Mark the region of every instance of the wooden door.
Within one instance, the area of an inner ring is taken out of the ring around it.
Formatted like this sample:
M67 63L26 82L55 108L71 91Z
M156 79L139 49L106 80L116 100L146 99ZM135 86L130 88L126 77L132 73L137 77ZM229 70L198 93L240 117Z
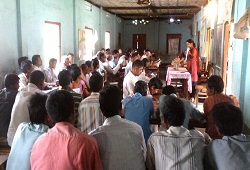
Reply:
M169 55L176 55L180 52L180 48L182 35L180 34L167 34L166 49L166 53Z
M133 49L138 49L139 53L142 54L143 54L143 52L146 48L146 34L133 34L133 40L132 45L133 43Z

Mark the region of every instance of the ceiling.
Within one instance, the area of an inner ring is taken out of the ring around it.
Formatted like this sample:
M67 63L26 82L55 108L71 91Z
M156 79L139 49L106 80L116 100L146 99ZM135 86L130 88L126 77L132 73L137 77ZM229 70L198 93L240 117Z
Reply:
M201 7L206 5L208 0L86 0L89 2L99 7L101 7L105 10L113 14L115 14L123 19L127 20L138 19L160 19L158 20L164 19L164 20L172 18L179 19L191 19L196 13L200 11Z

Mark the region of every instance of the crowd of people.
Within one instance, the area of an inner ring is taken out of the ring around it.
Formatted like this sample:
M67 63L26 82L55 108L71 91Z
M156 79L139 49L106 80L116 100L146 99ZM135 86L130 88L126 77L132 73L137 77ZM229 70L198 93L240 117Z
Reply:
M146 67L159 67L158 57L149 50L145 50L145 54L141 56L137 50L127 50L123 54L121 49L112 51L103 49L90 61L86 61L80 65L73 64L74 56L71 52L63 58L58 75L56 70L57 66L57 59L53 58L49 59L49 67L41 70L42 62L40 55L34 55L31 62L27 57L21 57L18 61L20 68L19 75L10 73L5 76L4 82L5 88L0 91L0 129L1 141L7 140L8 144L11 148L6 167L8 169L95 169L99 170L104 169L111 170L132 169L140 170L150 169L250 169L250 137L243 134L243 116L237 100L231 96L223 94L224 84L222 78L217 75L212 75L207 82L208 97L204 102L204 113L200 112L189 99L180 98L174 87L170 85L164 86L158 76L152 74L148 75L144 72ZM187 54L188 58L188 69L192 69L197 62L192 41L186 41L191 49ZM206 133L201 133L189 124L190 118L206 124ZM150 123L156 119L159 128L154 129ZM112 85L112 80L123 80L117 85ZM198 80L192 77L193 85Z

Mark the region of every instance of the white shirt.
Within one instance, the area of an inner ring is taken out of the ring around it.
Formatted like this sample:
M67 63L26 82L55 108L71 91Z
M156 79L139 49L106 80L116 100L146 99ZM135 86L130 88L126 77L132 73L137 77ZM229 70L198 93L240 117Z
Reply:
M125 69L124 77L125 76L127 75L129 71L132 71L132 63L134 62L130 61L129 62L126 66Z
M25 122L30 122L29 114L28 109L28 105L30 97L34 94L37 93L43 94L43 92L35 85L31 83L30 83L27 85L27 89L23 90L18 92L12 109L11 116L10 124L8 129L7 138L7 139L9 146L11 146L13 141L14 136L18 127L20 123Z
M121 65L124 67L128 64L128 60L126 60L125 55L124 55L120 57L118 61L118 64L117 65L123 64Z
M123 119L118 115L111 117L106 119L103 125L99 127L95 130L90 133L97 141L99 147L101 160L102 160L104 170L127 170L131 169L140 170L145 170L145 164L146 148L142 130L140 126L133 122Z
M130 96L132 96L134 93L133 92L135 84L138 80L141 80L146 82L147 83L148 83L150 79L147 77L146 77L144 72L142 72L139 76L135 76L130 70L127 75L124 77L123 86L123 98Z
M179 127L175 127L171 126L168 130L164 131L160 131L155 133L151 135L148 141L147 150L147 159L146 163L148 170L154 169L165 170L180 170L184 169L189 170L203 170L203 164L204 150L205 140L203 135L199 131L195 130L189 130L181 126Z
M28 79L25 74L26 73L21 73L18 75L19 79L19 90L18 88L19 91L23 89L25 89L28 84Z

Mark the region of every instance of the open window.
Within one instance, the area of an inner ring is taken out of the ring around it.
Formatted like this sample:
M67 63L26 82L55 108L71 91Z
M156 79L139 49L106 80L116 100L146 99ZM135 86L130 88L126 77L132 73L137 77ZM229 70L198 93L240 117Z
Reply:
M110 33L111 32L107 31L105 33L105 49L109 49L108 48L110 49Z

